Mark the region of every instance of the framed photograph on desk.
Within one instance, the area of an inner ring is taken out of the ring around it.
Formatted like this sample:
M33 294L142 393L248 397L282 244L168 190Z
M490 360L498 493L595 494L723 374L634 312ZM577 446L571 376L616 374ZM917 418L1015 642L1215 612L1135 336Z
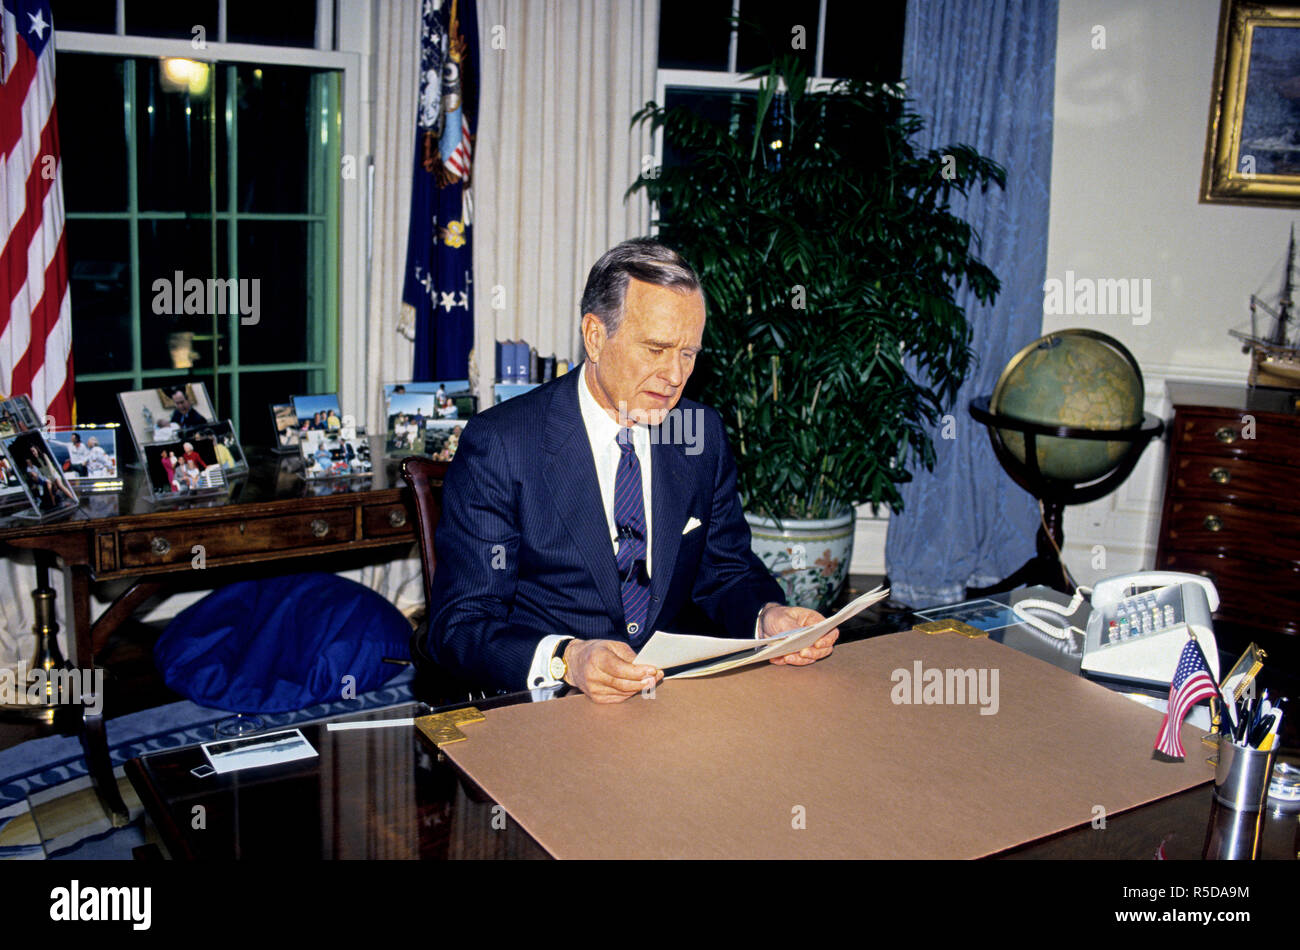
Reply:
M463 428L464 422L460 420L429 420L426 425L423 443L424 454L437 461L451 461L455 455Z
M4 510L15 506L27 504L28 498L19 479L15 468L7 456L0 452L0 510Z
M43 434L39 429L0 437L0 446L17 476L23 490L36 515L42 518L64 514L77 508L78 500L62 469L55 460Z
M145 447L155 443L176 441L182 429L214 422L215 415L205 385L200 382L187 382L171 386L120 393L118 397L124 419L130 431L140 459L145 460Z
M69 482L81 491L114 491L122 487L117 454L117 436L119 427L114 424L107 426L56 427L48 430L49 445L57 463L61 466Z
M275 447L277 452L297 454L300 440L300 430L295 410L291 403L271 404L270 409L273 425L276 435Z
M199 495L219 493L225 490L227 484L212 437L197 437L145 445L143 456L152 499L157 502L179 501Z
M300 439L304 439L309 432L330 432L337 433L343 426L343 418L337 393L294 396L292 400L300 433Z
M343 438L341 434L310 430L304 433L300 446L304 465L303 474L308 481L333 478L362 478L372 475L372 464L368 441L365 437Z
M18 395L11 398L0 399L0 436L38 429L42 427L42 420L37 416L30 400L26 395Z
M249 466L230 419L204 425L183 429L179 437L181 441L211 439L217 462L227 478L247 473Z

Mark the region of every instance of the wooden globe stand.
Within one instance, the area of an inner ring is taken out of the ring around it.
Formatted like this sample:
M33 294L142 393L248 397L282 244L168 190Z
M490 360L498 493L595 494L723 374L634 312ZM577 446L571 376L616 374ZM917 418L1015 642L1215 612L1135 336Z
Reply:
M1066 593L1072 593L1072 588L1065 576L1059 552L1063 544L1062 518L1064 506L1092 502L1112 492L1131 474L1147 444L1162 433L1165 423L1151 413L1144 413L1142 422L1134 427L1104 430L1033 422L990 412L990 395L972 399L969 408L971 416L988 427L993 450L1004 470L1043 505L1043 521L1036 535L1036 554L1019 569L1000 582L985 588L968 588L967 597L974 597L1007 591L1028 585L1041 584ZM1127 443L1125 453L1111 471L1098 479L1083 483L1049 477L1039 469L1037 454L1037 439L1046 436L1061 438ZM1023 462L1006 446L999 429L1021 433L1026 441Z

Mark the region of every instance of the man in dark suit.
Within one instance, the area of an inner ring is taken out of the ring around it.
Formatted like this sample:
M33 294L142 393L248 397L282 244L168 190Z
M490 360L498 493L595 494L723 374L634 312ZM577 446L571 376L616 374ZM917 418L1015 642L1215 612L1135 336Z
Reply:
M189 428L207 423L208 421L191 403L184 388L179 387L169 392L175 408L172 413L170 421L183 429Z
M753 554L736 487L736 470L718 413L680 396L701 349L706 308L696 275L676 253L652 240L633 240L616 246L593 265L582 300L582 334L587 360L574 371L469 420L445 480L430 601L429 650L438 663L481 685L513 690L569 683L599 702L619 702L663 679L661 670L633 662L652 631L662 629L750 638L773 635L822 620L816 611L784 605L781 589ZM803 666L830 654L839 631L832 631L805 650L773 662Z

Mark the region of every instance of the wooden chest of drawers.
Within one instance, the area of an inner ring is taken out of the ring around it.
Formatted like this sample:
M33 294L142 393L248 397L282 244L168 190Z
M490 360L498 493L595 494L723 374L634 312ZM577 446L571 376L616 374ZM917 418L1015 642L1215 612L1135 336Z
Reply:
M1240 636L1219 637L1221 648L1237 651L1243 636L1278 654L1277 660L1295 657L1300 646L1300 423L1293 395L1282 391L1253 391L1241 387L1171 384L1174 415L1156 567L1211 577L1222 599L1215 623L1238 629Z

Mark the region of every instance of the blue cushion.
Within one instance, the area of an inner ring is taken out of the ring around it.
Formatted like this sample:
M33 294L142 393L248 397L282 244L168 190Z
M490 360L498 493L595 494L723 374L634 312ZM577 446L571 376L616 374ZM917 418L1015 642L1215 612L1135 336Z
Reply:
M382 662L385 657L409 659L410 624L397 609L377 593L356 582L332 574L310 573L235 583L214 592L174 617L153 649L156 664L169 688L201 705L238 712L283 712L343 699L375 689L401 671L400 665Z

